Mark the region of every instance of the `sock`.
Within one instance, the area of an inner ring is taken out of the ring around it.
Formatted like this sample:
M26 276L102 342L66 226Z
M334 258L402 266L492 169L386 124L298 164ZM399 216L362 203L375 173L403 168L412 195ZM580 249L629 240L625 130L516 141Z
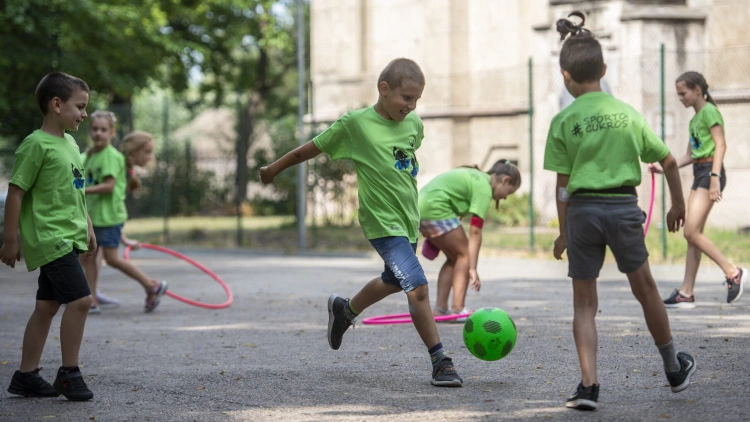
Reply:
M443 347L442 343L439 343L434 346L428 350L432 364L434 365L441 360L447 356Z
M666 344L662 345L657 345L657 349L658 348L663 360L666 373L667 372L678 372L681 368L679 361L677 359L677 355L675 349L673 340L669 340L671 341Z
M353 308L350 300L347 300L344 308L343 311L344 316L347 320L352 321L360 314L360 312Z
M727 279L732 280L733 280L740 274L740 270L739 267L735 267L735 271L732 276Z

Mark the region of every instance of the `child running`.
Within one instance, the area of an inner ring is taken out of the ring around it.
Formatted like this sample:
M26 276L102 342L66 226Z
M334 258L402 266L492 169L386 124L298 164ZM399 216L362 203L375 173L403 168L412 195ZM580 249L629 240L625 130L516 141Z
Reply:
M684 220L685 210L676 161L666 146L651 130L642 116L630 106L601 91L600 80L606 72L601 46L587 29L561 18L556 24L563 40L570 33L560 52L560 66L566 88L577 99L553 118L548 134L543 168L557 173L557 206L561 232L554 243L554 256L559 260L567 247L570 276L573 281L574 312L573 331L581 368L581 380L576 391L567 401L566 407L582 410L596 410L599 392L596 364L597 338L595 319L598 310L597 279L604 260L606 245L610 248L621 272L626 273L633 293L641 305L648 328L663 360L666 376L674 394L688 388L697 364L693 356L684 352L676 352L667 314L650 270L643 230L645 215L637 204L636 187L641 183L641 170L639 160L646 163L661 161L671 194L671 207L666 218L669 231L677 231ZM584 17L581 12L573 12L570 16Z
M96 241L91 221L87 215L84 193L83 166L80 150L75 141L66 131L75 131L87 116L86 109L90 90L86 83L80 79L61 72L47 74L36 88L36 98L44 118L41 129L29 134L17 149L7 196L4 225L4 242L0 250L0 260L11 267L21 260L18 233L19 227L27 269L31 271L40 268L35 307L26 327L24 335L20 368L13 376L7 392L28 397L55 397L63 394L68 400L85 401L94 397L84 381L79 366L79 353L89 308L92 301L90 289L78 259L78 254L84 252L88 255L95 253ZM60 325L60 339L62 363L52 386L40 376L39 364L52 321L62 303L66 305Z
M723 161L727 148L724 133L724 120L708 90L708 85L702 74L691 71L683 74L676 80L676 88L678 96L685 107L692 107L696 113L689 123L689 140L686 153L676 160L679 169L692 163L694 179L688 199L684 235L688 243L685 274L681 287L674 290L670 296L663 301L668 308L695 308L694 288L702 254L708 255L725 273L727 289L727 303L733 303L741 298L748 275L748 270L732 264L703 232L709 214L714 204L721 200L726 181L726 176ZM662 169L655 165L650 168L657 173L661 173Z
M416 254L419 221L418 198L416 178L420 167L415 155L423 140L423 125L419 117L412 113L423 92L425 79L420 67L411 60L402 58L391 61L380 74L377 84L379 96L374 106L350 112L339 119L313 140L285 155L275 162L260 169L261 182L268 184L283 170L315 157L322 152L329 154L333 160L350 159L354 162L359 183L358 194L359 203L358 216L363 232L385 263L381 276L373 279L349 300L332 293L328 300L329 321L328 338L330 347L335 350L339 349L343 335L362 311L393 293L405 291L410 311L416 329L428 350L432 364L432 385L461 387L462 382L441 342L430 306L427 281Z
M87 205L99 246L104 259L108 265L119 270L142 285L146 295L144 311L150 313L160 304L160 299L167 290L167 283L163 281L159 282L151 279L133 264L119 256L118 247L122 237L122 229L127 217L125 202L127 186L127 174L132 168L133 163L127 164L125 156L111 145L111 140L115 134L115 118L113 113L104 111L95 111L91 116L89 130L93 145L84 158ZM84 256L80 258L92 291L97 291L99 271L101 264L97 264L96 256ZM143 142L150 141L150 135L140 132L128 135L123 141L124 146L133 141L129 138L142 138ZM91 305L90 313L100 313L100 308L96 298Z
M499 201L506 198L520 187L521 177L518 168L507 160L498 160L487 173L475 167L464 167L451 170L436 177L419 191L420 232L426 238L423 245L423 256L433 260L440 251L444 252L447 258L438 275L437 296L433 314L437 316L442 315L472 313L465 306L465 297L470 284L474 290L479 291L481 283L477 270L479 250L482 242L482 231L485 217L493 200L499 205ZM469 234L468 239L459 219L471 215ZM448 299L452 287L453 291L452 307L448 308Z

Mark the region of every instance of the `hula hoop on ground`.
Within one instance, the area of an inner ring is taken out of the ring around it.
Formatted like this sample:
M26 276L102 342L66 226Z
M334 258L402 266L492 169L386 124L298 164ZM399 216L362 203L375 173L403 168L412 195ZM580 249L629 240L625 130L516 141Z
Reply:
M227 296L227 301L220 304L209 304L189 299L172 292L171 290L166 290L166 295L190 305L208 309L222 309L230 306L233 301L233 295L227 284L217 275L211 270L194 260L184 255L170 249L155 245L144 243L140 243L141 248L153 250L168 254L184 261L192 265L211 277L221 285ZM132 247L128 246L124 252L124 259L130 261L129 255Z
M655 197L655 174L651 172L651 190L650 197L649 208L644 228L644 237L647 233L650 225Z
M404 313L402 314L385 315L379 316L369 317L362 320L362 324L373 325L405 324L413 322L409 313ZM470 313L463 313L461 314L456 314L436 316L434 318L436 322L454 320L467 317L471 315Z

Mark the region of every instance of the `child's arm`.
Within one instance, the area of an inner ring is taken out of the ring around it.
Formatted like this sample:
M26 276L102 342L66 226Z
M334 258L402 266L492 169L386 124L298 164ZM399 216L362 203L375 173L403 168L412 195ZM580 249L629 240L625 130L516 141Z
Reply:
M671 207L666 217L668 230L671 232L679 231L679 227L684 226L685 216L685 205L683 196L681 183L679 175L678 164L670 152L665 158L660 161L661 166L663 167L665 176L669 187L671 198Z
M111 176L105 177L103 182L85 189L85 194L105 194L113 192L116 182L115 178Z
M5 207L4 228L4 238L2 247L0 249L0 261L14 269L15 262L21 260L18 233L22 199L25 194L24 190L18 186L13 184L9 184Z
M313 141L310 141L305 144L289 152L273 163L267 166L261 167L259 172L261 181L265 184L272 183L277 175L289 167L296 165L313 158L320 154L322 151L316 147Z
M692 149L690 143L688 143L687 148L687 152L683 155L676 159L677 169L681 168L693 163L692 154ZM662 174L664 173L664 169L662 167L659 163L650 163L649 168L653 173Z
M88 257L92 256L96 253L97 245L96 238L94 232L93 225L87 212L87 243L88 251L83 255Z
M568 204L567 192L563 194L569 182L570 176L571 175L557 174L556 193L556 200L559 224L559 235L554 244L553 254L557 260L562 260L562 255L566 248L566 238L565 233Z
M712 173L720 175L726 150L726 145L723 128L718 124L710 128L710 132L715 144L715 148L712 169ZM711 201L717 201L721 199L720 177L711 176L710 179L710 186L709 193Z
M476 220L477 219L483 223L482 219L476 216L472 216L472 222L469 231L469 245L468 245L470 264L470 268L469 272L470 276L470 285L475 291L479 291L481 286L481 282L477 271L479 250L480 250L482 239L482 228Z

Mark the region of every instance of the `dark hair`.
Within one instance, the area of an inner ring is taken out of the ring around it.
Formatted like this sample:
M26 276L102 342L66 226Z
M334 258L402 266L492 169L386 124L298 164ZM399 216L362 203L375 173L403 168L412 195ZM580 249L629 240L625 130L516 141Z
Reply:
M693 71L689 71L684 73L678 77L675 83L683 82L690 89L695 89L695 87L699 87L706 100L715 106L717 105L713 98L711 96L708 90L709 86L703 75L697 72Z
M36 89L35 93L38 104L42 114L46 115L48 111L50 101L56 97L65 102L71 98L78 89L86 92L90 92L88 85L82 80L76 77L60 72L52 72L43 77Z
M575 16L581 18L581 23L577 25L567 19L559 19L556 24L556 29L560 34L561 40L565 40L566 36L571 35L564 43L560 53L560 67L569 73L574 81L578 83L593 82L600 80L602 75L604 63L602 49L600 44L593 36L589 30L584 28L585 17L581 11L573 11L567 17Z
M513 163L506 159L500 159L495 163L487 173L491 175L495 174L502 175L506 175L510 177L510 182L515 186L520 186L521 182L521 177L520 172L517 167Z
M404 58L399 58L393 60L384 68L379 77L377 82L378 86L384 81L388 83L389 87L393 89L399 88L402 84L404 80L408 79L422 85L425 85L425 78L423 73L417 63L412 60Z

